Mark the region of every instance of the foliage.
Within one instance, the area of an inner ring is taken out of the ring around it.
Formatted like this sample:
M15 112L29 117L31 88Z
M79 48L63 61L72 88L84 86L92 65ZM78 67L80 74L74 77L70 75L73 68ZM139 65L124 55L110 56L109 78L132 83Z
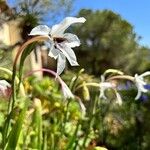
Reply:
M73 30L80 36L82 44L80 48L76 50L78 59L81 66L85 68L89 73L97 75L104 72L105 70L110 68L121 69L121 70L129 73L142 72L148 69L150 64L149 59L150 53L148 48L139 45L139 38L135 32L133 26L119 15L109 10L97 11L82 9L77 16L84 16L87 20L83 27L74 27ZM125 63L128 62L128 64Z
M18 149L23 149L36 148L40 145L41 149L51 149L55 148L62 149L66 149L75 142L79 143L76 146L80 149L86 135L88 132L88 137L86 147L89 142L88 148L92 148L96 146L104 146L110 149L122 149L123 146L126 149L149 149L149 141L150 137L148 133L149 129L149 117L148 113L150 104L149 101L133 101L136 93L135 89L130 88L129 90L120 90L124 102L122 106L117 105L113 99L107 100L99 99L98 97L99 93L97 89L90 91L90 100L87 101L83 99L84 104L86 107L86 116L83 118L81 109L77 100L77 99L65 101L63 95L62 96L60 85L52 78L46 77L41 80L33 76L29 76L24 81L24 86L27 94L29 95L30 99L25 99L29 104L28 108L19 139L17 146ZM17 118L17 114L24 108L23 104L24 100L20 97L17 101L17 104L13 111L13 123ZM8 101L1 99L1 105L0 112L1 120L0 122L1 130L4 123L4 119L6 116L6 104ZM75 89L86 80L90 81L97 81L97 79L91 79L91 77L84 73L80 73L80 77L76 81ZM67 79L75 77L75 73L70 73L65 74L63 78ZM78 129L77 135L74 137L76 126ZM82 88L77 92L82 93ZM40 140L40 144L38 138L43 138ZM78 127L78 123L81 125ZM40 124L41 124L42 122L42 128Z
M11 56L11 53L9 52L7 52L0 50L0 66L6 67L9 68L11 63L12 63L12 60L8 58L12 57Z
M63 76L64 82L57 73L49 69L41 68L38 70L33 70L26 74L23 69L25 65L25 61L28 55L33 51L34 47L38 42L50 40L55 43L54 47L59 49L60 43L65 41L66 39L62 37L49 38L46 36L35 36L28 40L20 47L13 64L13 71L0 66L0 82L0 99L1 103L0 108L0 149L36 149L53 150L57 149L64 150L78 150L82 149L93 150L91 149L100 150L113 149L118 150L122 149L145 150L150 149L150 136L149 132L150 128L149 109L150 104L149 100L150 96L146 88L148 79L145 82L145 77L150 75L150 70L140 75L136 74L133 76L127 75L120 71L113 69L106 70L101 76L101 81L93 76L84 73L84 68L78 72L68 72ZM102 19L98 25L102 30L100 36L99 41L95 40L94 34L99 34L97 29L88 27L90 30L89 40L83 39L83 41L87 43L81 48L90 52L91 40L97 51L102 49L109 53L110 47L114 54L114 59L117 59L117 55L121 56L123 60L118 58L120 64L124 62L123 54L129 53L129 49L132 53L135 49L143 53L147 56L149 55L147 48L141 47L137 44L136 37L133 33L132 27L118 16L109 11L99 12L97 11L98 18ZM32 74L38 71L45 71L55 77L55 79L50 76L38 78ZM93 17L95 23L97 23L97 17L94 17L91 11L84 10L80 12L82 13L88 14L88 17ZM75 35L74 39L70 38L72 44L77 44L78 46L79 41ZM3 84L4 79L10 83L10 90L7 92L8 86ZM116 62L108 54L108 57L112 64L117 67ZM139 71L148 66L142 63L139 67ZM130 65L128 71L137 64L132 61ZM61 24L61 28L71 24L67 21L63 24ZM86 28L82 28L84 35L88 34ZM75 57L73 52L68 54L69 58ZM106 22L105 33L103 30L104 22ZM136 94L140 100L135 101ZM129 86L125 85L127 84L126 80L129 80ZM89 22L87 25L95 26ZM16 67L19 60L19 68ZM62 50L66 53L66 48ZM58 67L62 67L60 62ZM104 20L106 16L108 20ZM69 86L69 87L64 83L66 82ZM123 49L123 52L118 50ZM118 31L114 29L117 27ZM114 30L117 32L110 32ZM73 29L77 31L79 29ZM3 94L9 92L9 94ZM100 96L101 92L103 96ZM117 47L117 52L115 51Z

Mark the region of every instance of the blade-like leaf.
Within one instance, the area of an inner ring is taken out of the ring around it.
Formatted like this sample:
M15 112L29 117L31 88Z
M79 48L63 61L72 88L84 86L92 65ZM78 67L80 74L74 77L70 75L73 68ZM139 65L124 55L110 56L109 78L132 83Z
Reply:
M19 90L19 89L22 77L23 69L24 64L25 60L29 54L30 54L34 47L36 43L36 42L33 43L27 46L27 49L26 47L22 53L20 60L19 69L19 74L18 79L19 77L19 83L17 91L18 94Z
M35 135L33 135L32 139L32 143L31 147L34 149L36 149L41 150L42 146L42 140L43 142L42 133L42 108L41 103L39 99L36 99L34 100L35 110L33 114L32 126L35 133Z
M18 118L11 131L10 132L10 133L8 137L8 143L6 149L6 150L15 149L16 149L16 148L19 138L22 128L22 126L24 122L26 114L27 109L29 104L29 101L26 100L23 108Z

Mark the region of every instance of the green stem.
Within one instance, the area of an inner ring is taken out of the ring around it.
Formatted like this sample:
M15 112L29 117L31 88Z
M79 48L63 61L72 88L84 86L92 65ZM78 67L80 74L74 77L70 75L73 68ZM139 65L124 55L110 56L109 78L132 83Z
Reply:
M72 78L70 85L70 89L74 92L75 91L75 87L77 83L77 81L81 73L84 72L84 69L81 69L78 73L74 78Z
M76 144L73 148L72 146L76 140L78 130L79 130L80 125L80 121L79 120L76 126L76 128L73 135L70 140L66 148L66 150L74 150L75 148L76 146L77 148L77 143L79 142L76 142Z
M17 62L19 58L19 57L29 44L39 41L43 41L47 39L49 37L41 36L36 36L38 37L34 37L23 44L19 49L15 58L13 68L13 72L12 72L7 69L0 67L0 70L4 71L11 75L12 77L12 100L11 97L8 105L8 115L4 125L3 138L3 148L6 145L7 141L8 132L10 124L11 117L11 113L14 107L16 99L17 94L16 93L16 83L20 85L21 86L20 88L22 92L23 96L25 96L25 93L22 87L23 87L20 83L20 82L17 77L16 75L17 69L16 70L17 66ZM17 83L16 81L17 79Z
M4 125L3 136L3 148L5 146L7 139L9 124L10 126L11 112L12 112L14 103L13 102L11 99L11 97L10 97L8 105L8 111L7 109L8 115ZM16 77L13 77L14 76L13 72L6 68L0 67L0 71L2 71L6 73L11 77L12 77L13 80L12 87L12 93L13 91L12 95L14 95L13 92L14 94L13 86L16 84L14 83L18 84L19 82L19 80L16 75ZM21 83L21 89L20 87L21 91L21 95L24 96L25 96L25 91L23 86Z
M96 111L96 107L98 103L98 99L99 100L96 96L94 103L92 111L92 113L89 118L89 122L90 120L89 125L87 128L89 129L86 131L86 134L84 138L83 144L81 149L85 150L84 149L86 148L86 143L91 129L93 124L93 121L95 117Z
M105 71L103 75L104 77L108 74L110 73L113 74L117 74L121 75L125 74L121 71L114 69L109 69Z
M68 110L70 102L71 102L70 99L67 101L66 110L64 116L63 122L62 123L61 132L61 136L60 137L62 138L65 131L65 128L68 117Z
M99 83L85 83L80 85L74 90L76 91L83 87L84 86L89 86L98 87L99 89L100 85Z

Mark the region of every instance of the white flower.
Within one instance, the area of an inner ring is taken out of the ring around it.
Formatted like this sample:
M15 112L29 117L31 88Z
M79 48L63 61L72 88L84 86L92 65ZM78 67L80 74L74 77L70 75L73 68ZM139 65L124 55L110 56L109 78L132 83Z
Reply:
M113 89L115 93L117 101L116 104L117 102L120 106L122 103L122 99L119 93L117 92L116 88L116 84L112 82L106 82L104 77L102 74L101 78L100 87L100 93L99 98L107 99L107 97L105 95L105 91L108 89Z
M70 98L75 98L75 97L69 88L63 80L59 77L58 78L61 85L63 94L65 99ZM84 116L86 111L86 109L80 98L76 96L77 101L78 100L80 107L82 111L82 115Z
M108 89L113 88L115 87L111 84L113 83L107 82L101 82L100 85L100 93L99 97L105 99L107 99L105 95L105 91Z
M122 105L122 99L120 94L116 91L115 91L117 102L116 103L120 105Z
M101 78L100 87L100 93L99 97L105 99L107 99L105 95L105 91L108 89L113 88L115 88L115 85L111 84L113 83L107 82L106 82L104 77L102 74Z
M65 83L65 82L61 80L61 85L63 94L65 98L65 99L70 98L74 98L74 96L69 88Z
M73 52L72 48L80 45L80 41L76 35L69 33L64 33L64 32L71 24L78 23L83 23L87 20L86 19L82 17L78 18L74 17L66 17L63 21L58 24L55 25L50 28L48 26L44 25L40 25L32 29L32 30L29 35L39 35L46 36L49 38L50 50L48 55L51 57L55 58L53 59L58 59L57 66L57 74L60 75L63 71L65 67L66 59L67 58L72 67L73 66L77 66L79 65L76 58L74 51Z
M136 74L135 74L134 78L135 84L137 88L138 92L135 98L135 100L139 99L141 96L142 92L145 93L149 90L145 89L144 85L148 84L144 81L144 77L150 75L150 71L148 71L140 75Z
M12 86L5 80L0 80L0 95L6 95L6 90Z

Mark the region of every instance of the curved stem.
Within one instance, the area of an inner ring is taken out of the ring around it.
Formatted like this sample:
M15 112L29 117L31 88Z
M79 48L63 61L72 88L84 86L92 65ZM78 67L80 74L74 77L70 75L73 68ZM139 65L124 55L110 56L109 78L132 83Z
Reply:
M12 102L10 98L9 102L8 107L7 113L8 111L8 116L4 124L3 135L3 141L2 144L3 142L3 147L5 147L5 144L7 140L8 129L10 124L11 114ZM6 73L10 76L12 77L13 73L13 72L6 68L0 67L0 70ZM25 91L23 86L21 83L20 87L21 95L24 96L25 96ZM14 84L18 84L19 82L19 80L17 76L14 78Z
M38 36L34 37L24 43L19 49L16 55L13 66L13 70L12 81L12 99L13 97L12 104L12 109L16 98L16 93L15 82L14 84L15 81L14 80L16 76L17 62L20 56L25 49L28 45L34 42L41 41L43 41L49 38L45 36Z
M58 77L57 73L49 69L43 68L35 70L34 70L28 73L24 78L25 78L33 74L33 73L41 71L50 73L51 74L54 76L55 76L55 81L57 79L58 80L62 88L63 93L65 98L73 98L74 97L72 93L66 84L60 77L59 75ZM65 89L68 91L63 90ZM67 92L67 96L66 94ZM57 75L57 78L56 77Z
M8 112L8 117L6 121L6 124L4 126L4 137L3 142L4 140L3 144L5 147L7 137L8 131L9 126L11 117L11 111L13 110L16 99L16 79L18 84L19 83L20 83L18 78L17 78L16 74L17 70L17 62L19 58L19 57L28 45L34 42L39 41L43 41L49 38L45 36L37 36L35 37L34 37L29 40L22 45L19 49L15 58L13 66L13 72L8 71L7 69L3 69L3 71L5 71L10 74L11 74L12 78L12 87L11 85L12 91L12 100L9 101ZM23 86L20 84L21 86L19 87L22 89ZM21 93L25 96L25 92ZM24 91L24 90L20 90L23 91Z
M123 72L116 69L109 69L105 71L103 75L105 76L110 73L115 73L116 74L123 75L124 73Z
M96 111L96 107L98 104L99 99L96 97L94 101L93 108L92 106L92 111L89 117L89 120L87 129L83 142L81 149L82 150L86 149L86 143L88 139L90 133L93 126L93 124L95 117Z
M58 83L62 84L65 82L60 78L61 77L57 75L57 73L56 72L49 69L43 68L35 70L34 70L27 73L24 77L25 78L26 78L31 75L35 73L40 71L41 73L41 71L44 72L50 73L52 75L56 77L56 74L57 76L57 78L56 79L60 82Z
M48 37L46 36L38 36L34 37L24 43L19 49L15 58L13 66L16 66L17 62L19 58L19 57L25 48L30 44L34 42L40 41L44 41L48 39Z
M100 87L100 84L98 83L85 83L80 85L74 90L76 91L86 85L87 86Z
M129 75L119 75L111 77L105 80L108 81L112 81L110 80L120 79L129 80L133 82L134 82L134 77L133 77Z
M110 82L110 81L118 79L129 80L133 82L134 82L134 77L127 75L115 75L117 76L113 76L107 79L106 78L106 82ZM81 88L86 85L87 86L91 86L100 88L100 84L98 83L85 83L80 85L74 90L76 91L80 89Z
M34 42L41 41L43 41L49 38L45 36L37 36L35 37L34 37L24 43L19 49L15 58L13 66L12 82L12 98L11 111L13 109L15 101L16 101L16 91L15 82L16 74L17 66L17 62L19 58L19 57L28 45Z

